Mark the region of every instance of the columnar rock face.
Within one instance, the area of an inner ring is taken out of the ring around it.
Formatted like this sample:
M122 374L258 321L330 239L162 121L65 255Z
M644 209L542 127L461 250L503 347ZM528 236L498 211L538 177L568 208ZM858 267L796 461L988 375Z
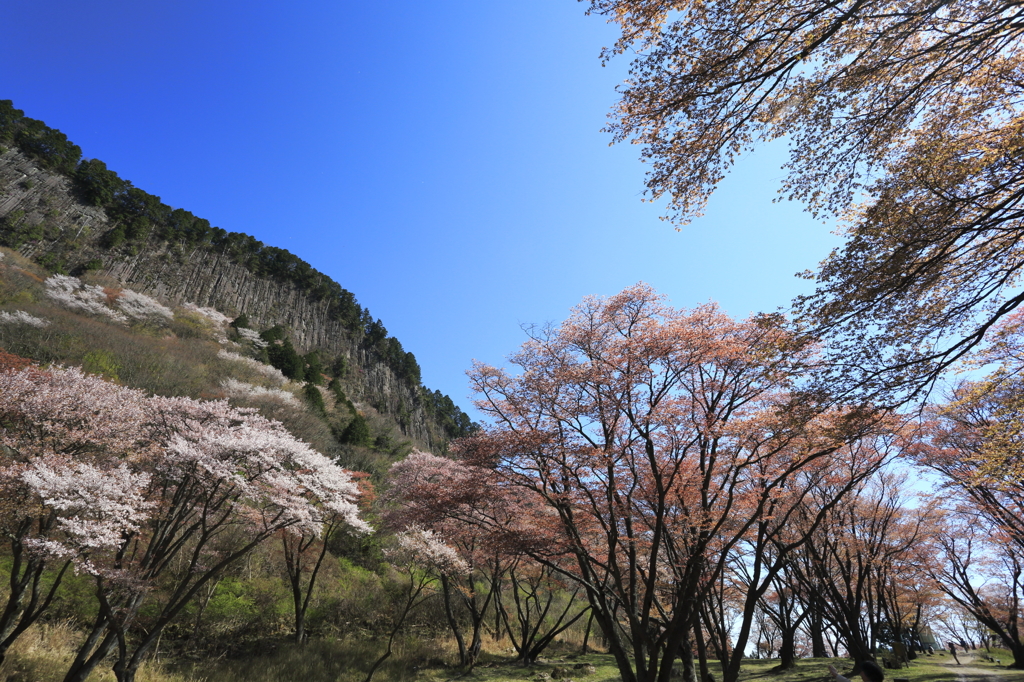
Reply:
M329 355L353 353L347 332L338 321L329 318L326 301L315 302L292 284L258 277L223 256L206 249L195 249L179 261L165 252L147 250L106 264L103 271L130 288L164 300L180 303L188 301L204 307L213 307L232 317L244 312L255 326L263 328L281 324L290 330L293 343L302 352L319 349Z
M329 313L330 301L313 299L292 283L256 275L207 246L185 251L151 239L145 248L113 251L103 248L100 241L111 225L104 209L83 205L76 197L72 182L67 178L41 169L16 149L8 149L0 153L0 230L26 235L17 248L23 255L72 272L83 266L116 279L124 286L176 305L186 302L217 309L230 317L245 313L253 327L266 328L279 324L287 327L296 349L303 353L316 349L326 357L346 356L349 368L345 389L355 401L369 404L394 419L404 434L431 447L444 438L440 428L423 408L419 387L402 379L371 350L361 345L362 333L349 330Z
M40 169L33 161L14 149L8 149L0 154L0 221L5 219L23 226L38 226L58 229L57 236L49 239L68 238L76 241L104 228L108 221L103 209L82 205L73 194L71 181L66 177ZM45 247L45 242L37 241L33 244L26 244L26 251L33 252Z

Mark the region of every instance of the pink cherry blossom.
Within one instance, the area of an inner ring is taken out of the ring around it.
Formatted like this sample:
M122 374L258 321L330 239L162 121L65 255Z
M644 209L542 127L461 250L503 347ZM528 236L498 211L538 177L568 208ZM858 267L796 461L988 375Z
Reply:
M453 548L444 543L439 535L430 530L418 527L412 527L396 535L396 546L388 550L388 559L399 564L413 564L444 575L454 575L468 573L469 567Z

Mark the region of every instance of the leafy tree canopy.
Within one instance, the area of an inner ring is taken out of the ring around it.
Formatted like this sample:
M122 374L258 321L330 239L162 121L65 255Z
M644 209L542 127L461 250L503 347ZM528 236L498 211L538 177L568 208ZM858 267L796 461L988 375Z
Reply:
M818 291L799 301L798 310L813 329L831 334L838 344L837 373L853 387L892 392L904 398L920 390L979 342L991 324L1024 302L1024 295L1015 287L1024 262L1021 200L1024 195L1024 120L1021 113L1023 8L1014 2L943 2L875 0L813 1L799 4L761 0L623 0L591 0L590 10L621 26L621 39L604 53L605 59L629 50L638 52L609 127L616 140L640 143L648 163L647 192L651 198L668 197L670 219L683 224L701 213L708 197L739 155L762 142L786 137L792 151L781 193L806 204L815 216L845 220L848 241L828 257L815 277Z

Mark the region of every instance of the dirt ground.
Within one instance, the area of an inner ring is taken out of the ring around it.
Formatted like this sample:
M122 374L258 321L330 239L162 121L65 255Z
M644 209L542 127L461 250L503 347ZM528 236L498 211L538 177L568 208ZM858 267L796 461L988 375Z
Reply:
M977 660L979 655L975 652L960 652L958 654L961 664L957 664L951 657L941 663L957 675L957 682L1006 682L1015 681L1024 682L1024 671L1018 671L1002 670L996 671L989 668L983 668L972 665Z

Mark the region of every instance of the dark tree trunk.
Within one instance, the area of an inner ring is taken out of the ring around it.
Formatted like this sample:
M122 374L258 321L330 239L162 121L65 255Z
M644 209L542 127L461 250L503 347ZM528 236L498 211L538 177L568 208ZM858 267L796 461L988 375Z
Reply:
M446 575L442 575L441 580L444 606L446 618L450 628L457 642L459 654L459 666L462 667L468 666L470 661L470 652L466 645L464 636L456 618L452 602L453 597L449 579Z
M713 678L709 668L707 646L702 629L698 626L694 627L693 633L695 642L697 647L700 678L701 682L711 682Z
M1024 646L1015 646L1011 652L1014 658L1014 662L1009 666L1016 669L1024 669Z
M592 612L591 610L588 620L584 635L583 641L581 649L581 654L585 655L589 652L588 647L591 630L594 618L593 610Z
M683 682L697 682L697 673L693 653L693 647L691 638L688 634L684 639L681 647L679 659L682 666L682 676Z
M812 658L825 658L830 655L826 647L824 635L823 618L819 608L815 606L810 606L810 617L808 622L812 647Z
M784 628L781 633L780 660L778 667L779 670L788 670L794 668L796 659L795 644L795 631Z
M47 610L53 599L71 562L66 561L48 588L43 588L42 577L47 566L43 559L32 556L25 557L20 537L11 541L12 552L9 573L8 596L7 603L0 617L0 665L5 661L6 653L15 641Z
M108 623L106 617L101 613L94 622L93 627L86 639L80 647L62 682L85 682L95 668L112 650L116 642L116 637L114 632L108 629Z

